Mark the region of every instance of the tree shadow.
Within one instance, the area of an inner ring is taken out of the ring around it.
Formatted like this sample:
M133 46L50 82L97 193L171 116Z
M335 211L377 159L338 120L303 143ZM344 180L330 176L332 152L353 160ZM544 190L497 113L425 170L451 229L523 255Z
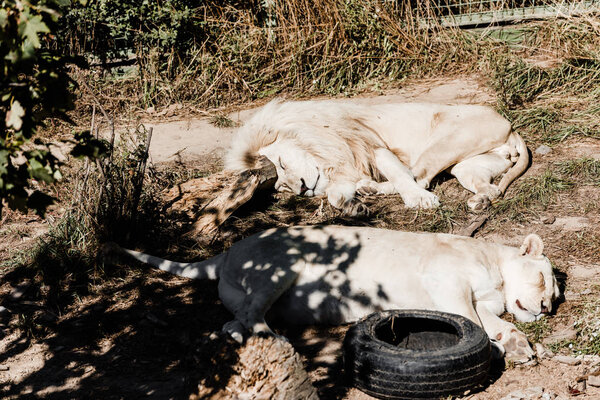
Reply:
M74 251L69 243L47 243L28 265L16 267L2 277L4 290L0 292L0 299L14 316L23 315L22 321L14 317L0 357L0 364L9 364L27 353L33 344L41 344L44 352L36 355L41 365L32 372L22 374L0 385L0 395L9 398L136 398L187 398L198 391L199 383L210 390L209 396L221 393L237 372L238 346L226 337L212 335L233 318L219 299L216 282L187 280L122 260L115 265L103 263L83 253ZM242 239L272 227L321 223L347 225L382 226L381 215L375 213L360 219L344 216L319 199L280 195L264 191L259 192L220 227L219 233L211 237L191 238L184 235L195 221L182 219L176 223L150 210L141 212L134 236L126 234L128 226L121 226L112 233L122 244L165 258L196 261L221 253ZM377 301L389 296L382 290L373 298L353 292L345 272L361 251L360 244L330 236L317 240L282 230L264 239L261 246L251 249L246 260L249 270L275 271L275 266L288 268L304 257L338 274L335 280L307 282L297 287L294 295L282 296L281 303L293 301L300 309L291 319L309 310L310 294L317 292L331 322L339 322L347 305L339 302L340 296L377 310ZM277 332L286 336L308 360L308 367L322 398L343 398L350 390L342 372L341 351L335 349L336 343L341 343L346 328L322 328L289 326L290 312L267 315L267 321ZM22 298L11 301L8 286L16 286L27 278L32 284ZM278 255L270 267L265 265L263 254L272 252L278 246ZM403 210L406 222L415 225L412 211ZM366 199L370 206L376 205L379 199Z

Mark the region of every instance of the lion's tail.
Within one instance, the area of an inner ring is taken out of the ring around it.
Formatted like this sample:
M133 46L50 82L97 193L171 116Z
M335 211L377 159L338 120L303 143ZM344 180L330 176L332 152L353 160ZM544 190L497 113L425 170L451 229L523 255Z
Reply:
M498 185L500 191L504 194L508 186L526 170L529 164L529 153L525 142L519 134L512 132L509 141L514 144L519 155L517 162L504 174Z
M137 260L148 264L161 270L180 276L193 279L202 279L215 280L219 278L222 260L225 253L201 262L189 263L183 263L167 260L140 252L123 248L120 248L121 251Z

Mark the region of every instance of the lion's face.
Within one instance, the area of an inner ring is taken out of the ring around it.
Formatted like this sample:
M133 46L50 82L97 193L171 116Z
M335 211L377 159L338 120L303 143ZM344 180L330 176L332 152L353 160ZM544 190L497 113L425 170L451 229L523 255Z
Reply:
M275 187L276 190L281 191L293 192L298 195L311 196L317 196L324 195L329 182L328 178L314 156L291 141L287 140L279 140L274 143L261 149L259 153L265 156L275 165L278 177Z
M506 309L522 322L533 322L552 311L552 302L559 296L560 292L549 260L542 254L543 244L540 238L536 235L529 235L525 240L520 253L510 263L510 274L504 278L505 287Z

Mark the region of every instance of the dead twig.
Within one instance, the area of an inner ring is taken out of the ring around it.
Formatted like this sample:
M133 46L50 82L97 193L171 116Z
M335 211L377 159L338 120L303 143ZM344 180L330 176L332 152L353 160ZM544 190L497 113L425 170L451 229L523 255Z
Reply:
M472 237L475 232L486 222L489 217L489 214L481 214L477 215L470 220L468 225L464 226L453 234L464 236Z

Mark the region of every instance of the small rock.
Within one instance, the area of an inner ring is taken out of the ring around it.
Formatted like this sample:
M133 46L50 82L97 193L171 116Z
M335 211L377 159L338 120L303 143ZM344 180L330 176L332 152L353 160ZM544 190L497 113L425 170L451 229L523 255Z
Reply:
M154 106L151 106L146 109L146 113L150 114L154 114L155 112L156 111Z
M583 230L590 226L591 223L589 218L585 217L575 216L570 216L566 217L561 217L556 219L553 225L560 228L565 231L574 232L582 231Z
M551 152L552 152L552 150L549 146L545 145L540 145L535 151L535 153L541 155L545 155Z
M592 386L596 387L600 387L600 376L594 375L589 375L587 379L587 383Z
M0 365L0 371L7 371L9 370L9 366L5 365Z
M542 343L535 343L534 347L536 352L539 359L543 359L552 358L555 354L550 350L544 347Z
M506 396L500 400L522 400L537 399L541 397L544 393L544 389L541 387L530 387L528 388L514 391L510 393Z
M594 292L590 289L588 288L580 292L581 295L588 295L593 293Z
M564 293L564 297L566 301L568 301L579 300L581 296L580 294L575 292L571 290L566 290Z
M545 224L552 224L556 221L556 217L553 215L546 215L541 218L541 222Z
M528 367L533 367L538 365L538 361L536 359L532 359L530 360L518 363L515 364L520 364L521 366Z
M594 268L586 268L585 266L579 265L573 265L569 270L569 274L568 274L570 278L581 279L586 280L590 278L594 277L598 274L597 273Z
M565 340L573 340L577 338L577 332L575 329L567 327L559 331L556 331L552 333L547 337L543 340L543 344L548 344L557 342Z
M571 356L558 355L552 358L558 362L572 366L580 365L581 361L581 360Z
M9 317L10 315L10 313L8 309L5 308L7 307L1 306L0 307L0 321L5 319Z
M215 341L213 340L217 340L219 337L219 336L217 332L211 332L210 336L209 334L209 339Z
M28 281L24 281L24 282L16 286L11 292L9 296L11 300L16 300L20 299L31 285L32 284Z
M582 358L585 363L594 364L596 364L600 362L600 356L596 355L583 355Z

